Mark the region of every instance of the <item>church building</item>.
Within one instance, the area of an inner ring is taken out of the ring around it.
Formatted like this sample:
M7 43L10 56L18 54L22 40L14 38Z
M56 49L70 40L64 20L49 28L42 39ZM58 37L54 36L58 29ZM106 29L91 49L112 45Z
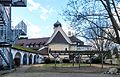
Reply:
M37 53L39 53L44 56L52 56L49 54L49 50L54 51L66 51L64 50L71 51L78 51L78 49L81 49L79 48L85 46L83 41L82 41L76 37L74 36L67 36L65 32L64 32L62 28L62 24L58 21L55 23L54 24L54 31L52 35L50 36L52 37L37 38L30 39L26 38L20 39L15 43L18 45L20 45L25 47L30 48L34 50L36 50Z

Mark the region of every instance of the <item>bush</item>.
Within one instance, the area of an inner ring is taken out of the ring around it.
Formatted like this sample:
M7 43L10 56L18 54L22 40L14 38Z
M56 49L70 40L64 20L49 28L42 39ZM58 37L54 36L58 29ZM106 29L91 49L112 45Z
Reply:
M94 63L101 63L101 59L100 59L96 57L97 58L92 58L91 62Z
M47 63L51 63L51 62L50 58L45 58L45 62L43 63L49 64Z
M70 63L70 60L68 59L63 59L62 62L65 63Z
M55 60L51 60L51 63L55 63ZM56 63L60 63L61 62L56 60Z

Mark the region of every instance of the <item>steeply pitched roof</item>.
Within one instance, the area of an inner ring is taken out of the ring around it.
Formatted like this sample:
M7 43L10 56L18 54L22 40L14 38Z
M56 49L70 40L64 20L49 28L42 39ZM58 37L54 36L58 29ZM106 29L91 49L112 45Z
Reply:
M57 33L50 43L68 43L59 30Z
M60 26L56 27L58 28L55 28L54 32L46 44L46 45L52 42L53 39L55 38L60 41L61 39L58 38L60 36L62 36L62 40L63 40L63 37L65 42L65 39L67 43L72 44L72 43L69 37L68 37ZM57 39L56 36L56 34L57 35Z

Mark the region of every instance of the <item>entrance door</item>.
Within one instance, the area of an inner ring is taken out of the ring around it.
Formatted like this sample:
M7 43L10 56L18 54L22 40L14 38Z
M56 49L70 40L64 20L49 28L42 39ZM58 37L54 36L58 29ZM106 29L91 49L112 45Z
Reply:
M21 54L18 52L17 52L14 59L14 63L18 68L20 66L21 58Z
M27 54L24 54L23 59L23 65L27 65Z
M32 53L29 57L29 64L32 64Z

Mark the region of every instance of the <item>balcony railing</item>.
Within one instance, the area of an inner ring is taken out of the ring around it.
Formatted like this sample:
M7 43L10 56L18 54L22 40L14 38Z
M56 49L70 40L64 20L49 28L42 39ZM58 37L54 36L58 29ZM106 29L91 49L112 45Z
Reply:
M8 29L6 28L10 26L9 23L9 17L7 12L6 11L5 7L3 7L0 3L0 13L1 17L0 15L0 21L1 23L0 24L2 24L0 27L0 33L1 31L0 36L0 42L7 42L6 37L6 32Z
M12 6L22 7L26 7L27 3L27 0L12 0Z
M5 6L10 6L10 4L15 7L26 7L27 4L27 0L0 0L0 4L1 3Z
M8 51L7 53L4 49L1 48L0 53L1 56L7 65L8 67L9 65L8 54L7 55Z
M9 4L13 1L11 0L0 0L0 3L5 6L9 6Z
M9 22L9 16L6 11L5 6L4 8L1 4L0 7L0 12L1 10L2 17L6 24Z

